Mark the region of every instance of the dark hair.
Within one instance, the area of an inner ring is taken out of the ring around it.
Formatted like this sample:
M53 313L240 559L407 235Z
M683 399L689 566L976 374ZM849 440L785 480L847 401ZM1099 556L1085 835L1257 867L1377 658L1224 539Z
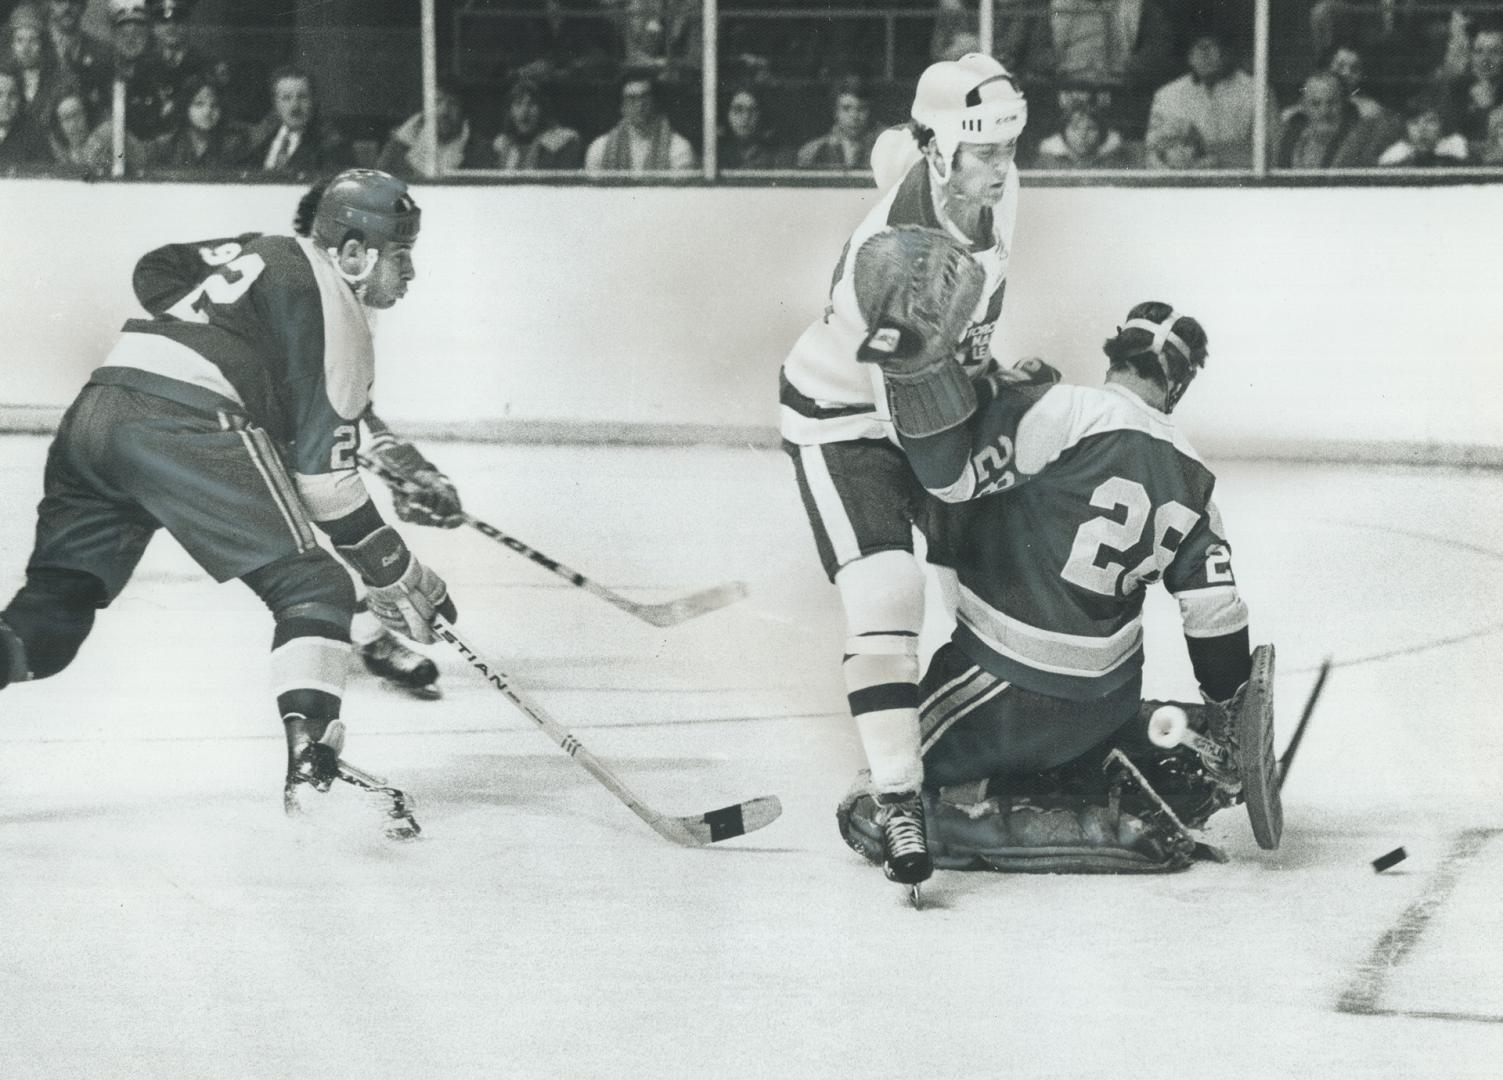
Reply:
M1109 370L1129 369L1141 377L1165 387L1166 391L1173 392L1173 388L1166 385L1164 371L1153 348L1154 336L1150 331L1137 327L1123 329L1119 327L1116 335L1103 343L1103 350L1109 361ZM1176 383L1183 387L1196 371L1204 367L1208 354L1208 337L1197 320L1187 315L1176 315L1170 330L1190 349L1190 355L1186 356L1171 342L1165 342L1163 348ZM1137 319L1160 323L1174 313L1172 306L1164 302L1148 301L1136 305L1128 313L1125 322Z
M221 115L220 126L224 124L224 92L220 85L205 75L195 74L184 81L182 85L179 99L182 103L183 113L183 126L189 126L187 118L187 111L199 93L206 88L213 90L216 98L221 108Z
M274 69L268 77L267 83L268 91L274 95L277 84L284 79L295 78L306 81L310 89L316 95L316 84L312 76L306 69L294 64L285 64Z
M306 237L311 236L312 228L318 205L328 185L334 178L330 175L315 182L301 197L297 205L293 222L293 229L296 235Z
M872 103L872 92L863 80L857 75L847 75L836 79L830 87L829 100L832 109L838 106L840 98L845 95L850 95L859 99L870 107Z

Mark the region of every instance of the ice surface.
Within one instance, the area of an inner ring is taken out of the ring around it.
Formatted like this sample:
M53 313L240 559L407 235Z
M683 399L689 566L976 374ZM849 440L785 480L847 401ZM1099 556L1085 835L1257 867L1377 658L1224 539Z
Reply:
M1281 851L1259 851L1240 808L1219 815L1209 833L1233 858L1168 877L1099 878L937 874L919 912L837 838L833 810L861 756L843 707L837 598L820 573L786 460L775 452L718 448L552 448L433 444L426 449L457 479L470 511L615 589L654 602L737 577L752 593L735 606L668 630L639 623L470 530L405 532L454 589L464 631L655 808L682 815L776 792L786 813L766 830L706 850L679 850L658 838L456 658L437 650L445 698L421 703L356 676L347 698L348 758L414 793L425 832L415 845L389 844L361 795L342 785L300 822L280 814L281 737L265 689L270 619L244 588L213 585L163 536L67 673L0 693L0 1078L620 1077L624 1078L1497 1077L1503 1054L1502 828L1499 633L1503 628L1503 476L1479 473L1220 463L1218 495L1258 639L1277 643L1281 746L1325 654L1336 664L1285 794L1287 824ZM39 491L45 439L0 437L0 592L19 583ZM1194 695L1171 600L1149 605L1149 695ZM1369 860L1402 844L1410 859L1378 875Z

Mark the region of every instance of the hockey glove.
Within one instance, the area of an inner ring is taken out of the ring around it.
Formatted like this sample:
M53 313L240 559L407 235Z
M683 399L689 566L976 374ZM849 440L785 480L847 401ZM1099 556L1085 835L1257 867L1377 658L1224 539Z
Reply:
M393 493L393 506L399 519L406 522L443 528L456 528L466 521L456 486L418 451L413 445L386 432L374 436L368 450L369 455L382 471L383 480L388 473L398 478L396 482L388 481Z
M421 643L431 643L436 639L431 625L435 613L453 623L457 614L443 579L418 561L391 526L382 526L356 544L336 548L343 558L360 574L367 587L367 603L370 610L388 628Z
M904 435L924 438L960 425L976 410L975 390L959 362L957 349L979 302L984 285L985 273L958 242L939 230L907 226L879 231L863 243L855 255L852 278L858 306L869 330L857 353L858 361L876 364L883 372L895 427Z

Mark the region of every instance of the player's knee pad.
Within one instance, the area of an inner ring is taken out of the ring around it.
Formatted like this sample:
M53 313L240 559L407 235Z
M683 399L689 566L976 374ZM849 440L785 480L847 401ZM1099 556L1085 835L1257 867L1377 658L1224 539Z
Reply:
M96 610L108 601L102 583L92 575L76 571L43 569L28 573L27 581L0 615L5 630L0 630L0 687L11 681L46 678L61 671L71 663L92 628Z
M273 690L281 716L296 715L319 723L338 716L349 665L350 623L356 603L354 587L345 568L323 549L314 549L279 561L245 576L244 580L270 608L276 621L271 658Z
M340 563L325 550L316 548L285 558L245 575L243 579L272 612L277 624L277 645L295 636L320 636L348 642L350 624L356 605L356 594L348 573Z

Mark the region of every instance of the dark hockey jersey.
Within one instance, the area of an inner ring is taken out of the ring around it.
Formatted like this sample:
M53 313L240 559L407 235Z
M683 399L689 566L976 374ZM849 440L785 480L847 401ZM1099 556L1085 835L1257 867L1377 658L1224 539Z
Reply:
M961 562L957 641L979 665L1029 690L1076 700L1098 699L1138 676L1142 665L1141 616L1145 587L1161 579L1178 601L1186 637L1193 640L1235 637L1247 626L1247 612L1232 571L1230 548L1212 498L1215 479L1169 418L1123 387L1090 388L1064 385L1009 389L960 428L927 439L902 441L917 474L930 492L951 503L992 496L977 503ZM1204 686L1208 679L1192 644L1192 655Z
M127 321L120 342L92 378L97 382L125 383L193 406L241 412L281 443L305 505L313 519L327 521L345 516L365 503L368 496L355 468L359 418L367 408L375 368L371 332L365 309L326 255L304 238L246 235L201 243L168 245L142 257L133 279L138 296L157 319Z

